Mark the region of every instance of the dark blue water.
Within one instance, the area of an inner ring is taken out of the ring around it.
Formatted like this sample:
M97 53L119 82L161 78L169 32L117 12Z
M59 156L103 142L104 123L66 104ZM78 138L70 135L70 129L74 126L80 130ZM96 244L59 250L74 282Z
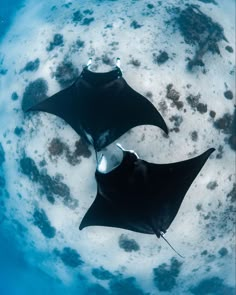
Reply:
M32 295L30 294L38 295L45 294L43 295L51 294L55 294L59 295L64 294L68 294L68 290L63 284L51 277L46 274L36 267L30 266L26 261L27 257L25 257L18 247L14 237L8 232L0 225L0 260L1 264L0 271L0 295ZM76 294L73 290L71 294Z
M9 29L12 24L12 23L17 12L23 7L24 7L25 0L1 0L0 3L0 43Z

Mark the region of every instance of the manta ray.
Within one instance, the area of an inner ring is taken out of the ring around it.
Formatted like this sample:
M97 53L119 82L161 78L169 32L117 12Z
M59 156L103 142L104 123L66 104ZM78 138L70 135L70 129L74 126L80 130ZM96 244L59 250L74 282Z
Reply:
M108 170L104 166L105 158L102 154L95 173L95 177L97 184L97 193L94 201L82 220L79 228L82 229L88 226L100 226L115 227L147 234L154 234L159 238L161 237L165 239L164 235L179 211L182 202L188 190L214 149L209 149L197 157L180 162L164 164L150 163L139 158L136 152L125 150L120 144L116 145L121 148L123 153L120 163Z
M122 152L119 160L114 161L108 160L102 152L100 159L97 158L97 167L95 173L95 177L97 184L97 193L94 201L83 218L79 228L82 229L88 226L102 226L115 227L147 234L155 234L158 238L162 237L173 248L163 236L176 216L188 190L214 149L209 149L197 157L179 162L163 164L151 163L139 158L135 152L126 150L119 143L118 146ZM122 76L121 70L118 63L112 71L104 73L91 72L88 65L84 68L80 75L71 86L34 105L24 108L24 111L41 111L53 114L62 118L84 139L95 148L96 155L130 129L136 126L149 124L159 127L167 134L168 130L166 123L160 114L149 100L131 88Z
M24 111L41 111L53 114L63 119L86 141L93 146L96 151L99 151L113 142L129 130L134 127L142 125L153 125L161 128L168 135L168 129L164 120L160 114L149 100L131 88L122 76L122 72L119 66L108 72L102 73L97 73L90 71L89 67L90 63L88 63L79 76L72 85L62 90L48 98L31 106L24 106Z

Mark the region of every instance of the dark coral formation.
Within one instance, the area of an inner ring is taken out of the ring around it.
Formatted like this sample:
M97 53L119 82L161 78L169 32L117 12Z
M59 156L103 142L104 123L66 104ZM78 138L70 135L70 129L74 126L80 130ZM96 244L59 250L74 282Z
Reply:
M186 99L189 104L193 110L196 110L199 103L199 101L201 96L200 94L194 95L190 94Z
M150 3L148 3L147 6L147 8L152 9L154 8L154 5Z
M98 279L101 280L109 280L113 278L115 276L112 273L107 270L106 270L102 267L98 268L96 268L92 269L92 275Z
M73 17L72 18L73 22L77 25L79 23L81 25L85 25L87 26L91 24L95 19L94 17L86 17L86 15L91 15L93 14L93 10L92 10L87 9L82 12L79 10L77 10L77 11L73 13Z
M130 23L130 27L134 29L138 29L142 27L142 25L141 25L135 20L134 20Z
M214 127L222 132L227 135L226 140L230 146L233 150L236 150L236 109L234 112L234 115L228 114L230 113L225 113L222 118L217 119L214 123Z
M140 248L137 242L133 239L129 239L126 235L122 234L119 238L119 243L120 249L121 247L124 251L129 252L135 251L139 251Z
M0 67L0 75L6 75L8 71L7 69L3 68Z
M78 75L78 69L69 61L64 60L64 61L57 66L56 71L54 74L54 76L62 88L65 88L69 86L74 82Z
M182 263L177 260L176 258L172 258L169 266L165 263L164 263L153 269L154 277L154 283L156 287L157 287L159 291L165 291L170 292L177 284L177 278L180 272Z
M206 104L201 103L200 101L201 95L199 94L196 95L190 94L186 99L188 103L195 112L196 110L200 113L202 114L206 113L208 109Z
M209 113L209 114L211 118L215 118L216 114L216 112L211 110Z
M233 53L234 51L232 47L228 45L224 48L230 53Z
M214 190L218 185L216 181L212 181L207 184L207 189L212 190Z
M64 247L62 251L60 251L57 249L54 250L54 252L57 256L61 258L62 262L67 266L72 267L70 268L75 268L82 265L84 263L81 259L81 257L77 251L76 250L69 247Z
M234 184L232 190L228 193L226 197L228 198L226 199L229 199L231 203L235 203L236 201L236 184Z
M85 25L88 26L95 20L94 17L86 18L88 17L84 18L82 22L81 21L81 25Z
M51 227L50 221L49 221L47 216L44 210L35 209L33 216L34 220L33 224L39 228L44 236L47 238L51 238L55 237L56 233L56 229L52 226Z
M75 150L74 152L76 156L81 157L81 156L85 158L89 158L92 154L88 147L88 144L82 139L81 139L75 142Z
M197 111L202 114L206 113L207 111L207 105L202 103L198 103L197 107Z
M64 44L64 40L63 35L59 34L55 34L52 41L51 41L49 45L46 49L47 51L51 51L55 49L57 47L62 47Z
M221 258L222 257L223 257L227 255L228 253L228 252L227 248L223 247L218 251L218 252Z
M235 215L236 187L234 188L225 196L223 202L219 201L218 202L217 210L206 210L209 208L204 208L199 211L200 217L204 222L204 228L209 241L213 241L216 239L220 240L222 237L230 235L231 237L234 230L236 224ZM206 262L210 262L215 259L215 255L209 254L206 258ZM207 206L211 206L210 202ZM224 255L224 250L222 250L222 251Z
M103 54L102 57L102 62L107 65L111 65L112 67L113 63L112 60L109 56L108 54Z
M20 161L20 167L23 174L27 175L30 180L34 182L39 182L40 174L38 169L35 163L32 158L27 157L23 157Z
M37 58L33 61L29 61L22 70L21 72L25 71L30 72L37 71L39 67L40 63L40 62L39 58Z
M235 110L233 119L232 124L230 130L230 136L228 140L229 146L230 144L231 149L236 150L236 112Z
M58 138L53 138L50 143L49 147L48 148L49 151L52 156L58 156L62 155L65 148L65 144Z
M17 93L15 92L13 92L11 96L11 99L14 101L16 101L19 97Z
M19 137L21 137L23 135L24 131L25 130L21 127L19 127L17 126L14 130L14 134Z
M111 294L116 295L124 294L135 295L145 295L141 289L137 286L136 280L134 277L124 278L126 279L120 278L118 277L110 282L109 287L110 285Z
M226 99L231 100L233 99L233 92L230 90L228 90L224 92L224 95Z
M27 87L26 87L23 95L22 106L23 110L25 110L40 102L47 98L48 85L46 81L42 78L38 78L38 79L34 81L29 83Z
M172 101L171 107L172 106L176 106L177 108L178 109L182 109L184 105L182 101L179 100L180 96L180 93L175 90L173 86L173 84L168 84L166 88L167 90L167 92L166 97Z
M198 135L197 131L192 131L191 133L191 137L192 141L196 142L198 139Z
M200 281L198 285L190 288L191 293L196 294L194 295L205 294L209 294L220 295L224 294L231 295L235 294L235 289L226 285L223 280L218 277L214 277L210 278L207 278Z
M189 61L188 66L190 70L197 65L204 66L203 57L207 51L208 52L220 54L220 50L218 44L219 41L223 40L227 41L224 35L224 31L222 27L217 23L213 21L210 17L201 12L197 6L193 5L189 5L186 9L182 10L178 18L177 19L177 23L186 43L197 46L195 57Z
M216 159L222 159L223 155L223 151L224 149L222 145L219 145L217 151L218 152L216 156Z
M80 22L82 20L83 16L83 15L80 10L77 10L77 11L73 13L73 22L76 23Z
M169 130L172 131L179 132L179 128L183 121L183 117L178 115L174 115L170 117L170 121L174 123L174 128L172 129Z
M76 44L77 49L80 49L84 48L85 44L85 42L80 39L77 39Z
M141 62L137 59L132 58L130 62L130 64L131 64L136 67L139 67L141 64Z
M61 181L59 177L52 177L45 173L40 171L34 161L34 160L29 157L25 157L21 158L20 163L21 172L26 175L32 181L39 184L41 187L41 193L46 195L48 201L53 204L55 202L55 198L56 196L62 199L64 204L68 207L72 209L78 207L78 202L77 200L72 198L71 196L69 187L64 183L62 182Z
M51 156L56 157L61 156L65 153L66 158L69 163L74 166L80 163L81 161L81 157L88 158L92 155L92 154L88 147L87 143L83 140L81 139L75 142L75 147L74 151L71 151L69 146L65 143L60 140L62 139L57 138L53 138L48 148Z
M152 99L153 95L154 94L150 91L147 91L146 94L145 94L147 98Z
M169 58L169 56L167 52L165 51L160 51L158 55L154 54L153 53L154 61L154 62L158 64L159 65L160 65L166 62Z
M86 9L82 12L87 15L91 15L95 12L91 9Z

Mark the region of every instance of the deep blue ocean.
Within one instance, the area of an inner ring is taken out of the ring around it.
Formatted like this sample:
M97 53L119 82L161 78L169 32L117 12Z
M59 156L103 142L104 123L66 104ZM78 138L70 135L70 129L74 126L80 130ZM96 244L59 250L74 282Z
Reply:
M20 11L18 10L24 6L24 4L25 0L1 0L0 7L0 40L2 40L2 39L8 30L11 25L15 15Z

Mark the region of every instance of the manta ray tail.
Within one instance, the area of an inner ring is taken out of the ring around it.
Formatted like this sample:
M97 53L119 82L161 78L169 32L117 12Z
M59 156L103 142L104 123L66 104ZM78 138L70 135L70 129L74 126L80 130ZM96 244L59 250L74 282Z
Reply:
M168 241L161 232L160 235L163 239L170 247L176 254L182 258L186 258L183 256L175 250L175 249Z

